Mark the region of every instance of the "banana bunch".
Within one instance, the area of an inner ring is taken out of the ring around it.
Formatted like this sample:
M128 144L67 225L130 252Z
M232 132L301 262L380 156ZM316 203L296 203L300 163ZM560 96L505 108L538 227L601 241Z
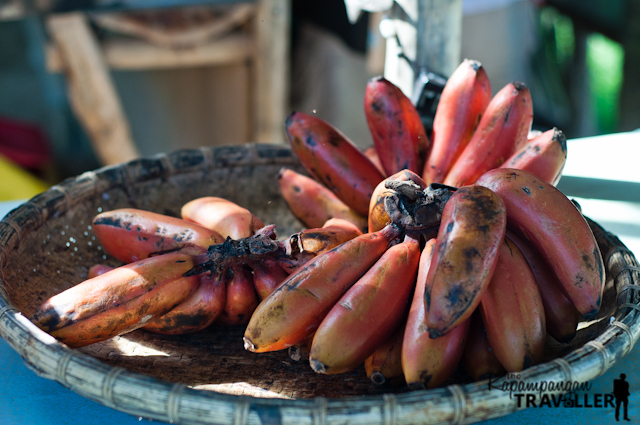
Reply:
M338 216L367 232L311 259L292 274L255 309L244 334L245 349L258 353L288 349L293 358L308 357L310 367L318 373L333 374L348 372L364 364L367 375L377 384L402 380L412 388L432 388L444 384L460 364L473 379L522 370L541 361L548 334L561 343L573 339L579 320L594 317L600 306L604 284L603 260L591 229L576 206L556 189L567 155L565 135L556 128L530 137L533 114L530 92L524 83L512 82L492 96L490 82L482 65L467 59L455 71L444 88L434 120L432 135L426 133L416 109L400 90L382 77L368 83L363 104L374 146L363 151L331 125L314 116L294 111L284 125L292 148L311 177L284 169L280 175L281 191L294 215L307 226L316 226L323 220Z
M126 264L116 268L98 264L89 268L87 280L49 299L36 310L30 319L39 327L71 347L79 347L108 339L140 328L155 333L173 335L197 332L213 324L228 325L246 324L260 300L268 296L293 271L310 258L363 233L350 222L337 218L328 220L323 227L299 231L281 243L276 240L274 225L266 226L248 210L230 201L215 197L204 197L189 202L181 208L181 219L138 209L120 209L101 213L92 220L92 228L104 249L111 255Z

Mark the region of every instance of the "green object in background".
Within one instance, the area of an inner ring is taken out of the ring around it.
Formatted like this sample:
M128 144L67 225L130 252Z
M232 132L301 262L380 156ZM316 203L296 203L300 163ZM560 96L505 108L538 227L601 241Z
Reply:
M544 46L545 57L550 69L543 70L543 77L550 87L551 92L546 94L552 98L554 102L559 102L557 93L558 87L550 85L549 81L556 77L555 71L559 74L565 89L569 91L578 66L585 66L588 80L586 98L590 105L591 112L594 125L589 129L599 134L616 133L619 113L619 101L623 78L624 50L619 43L594 30L588 36L586 42L586 64L575 63L576 37L574 23L572 17L553 7L543 7L539 13L540 32ZM587 11L568 8L569 4L573 4L573 0L557 0L549 3L566 6L564 10L572 10L577 18ZM607 12L608 28L616 22L621 12L617 9ZM587 16L598 16L592 10ZM600 1L597 5L604 4Z
M620 44L599 33L592 33L587 40L587 64L590 80L589 85L593 102L595 106L598 128L601 134L615 132L617 127L619 99L623 76L624 52Z
M48 185L38 179L0 154L0 201L18 200L32 197L48 189Z
M572 62L575 49L575 39L573 23L568 16L560 14L556 11L549 8L546 10L548 11L550 24L553 28L555 43L555 59L559 65L565 68Z

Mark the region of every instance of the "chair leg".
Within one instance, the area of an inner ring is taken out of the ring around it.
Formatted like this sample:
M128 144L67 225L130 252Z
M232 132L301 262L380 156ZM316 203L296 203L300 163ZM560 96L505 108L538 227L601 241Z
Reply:
M290 0L260 0L254 26L254 34L256 46L255 59L253 65L254 97L252 114L253 118L253 140L256 142L283 143L285 138L283 128L288 110L289 52Z
M90 29L85 15L81 13L51 15L47 20L47 28L62 57L68 85L68 94L72 109L87 132L99 161L104 165L125 162L140 156L132 139L130 128L97 41Z

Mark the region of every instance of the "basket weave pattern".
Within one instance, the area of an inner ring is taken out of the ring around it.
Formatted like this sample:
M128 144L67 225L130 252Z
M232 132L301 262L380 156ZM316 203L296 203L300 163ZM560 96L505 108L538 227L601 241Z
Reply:
M73 351L30 323L27 318L45 299L86 279L88 267L98 262L114 266L120 263L102 251L91 229L91 219L99 212L131 206L178 217L181 204L200 196L223 196L248 208L266 223L276 223L280 238L301 229L279 194L276 175L283 165L301 171L290 150L281 146L248 145L179 151L90 172L61 183L12 211L0 223L0 335L21 354L27 366L39 375L57 381L81 395L121 411L168 422L188 424L272 424L276 423L319 424L349 423L386 424L435 423L471 423L514 413L517 401L502 391L489 391L486 382L471 383L459 372L445 388L419 392L373 386L360 368L349 374L330 376L316 375L304 361L295 362L282 352L258 355L244 351L241 339L243 328L214 326L195 335L161 336L139 331ZM640 335L639 300L640 268L636 259L616 237L590 221L606 263L607 277L603 307L595 321L583 325L570 345L556 344L550 338L544 362L520 374L524 382L557 381L588 381L603 373L630 351Z

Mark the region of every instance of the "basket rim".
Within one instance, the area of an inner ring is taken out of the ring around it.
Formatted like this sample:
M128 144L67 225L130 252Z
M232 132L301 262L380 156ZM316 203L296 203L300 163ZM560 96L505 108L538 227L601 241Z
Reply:
M503 416L519 410L515 400L503 391L492 391L486 381L397 394L388 393L374 396L353 396L341 398L282 399L235 395L197 389L108 365L88 355L69 348L35 326L12 303L0 275L0 334L22 357L26 365L38 375L58 382L82 396L126 413L173 423L209 423L242 424L263 422L282 423L294 420L320 424L341 422L347 417L370 423L386 424L424 422L470 423ZM297 161L290 149L282 145L260 144L184 149L102 168L70 178L29 200L7 214L0 222L0 273L5 269L9 252L18 248L25 235L69 210L72 206L109 188L210 168L251 166L261 164L292 164ZM615 318L599 336L564 356L529 368L519 374L522 381L533 382L537 380L586 382L604 373L619 359L629 353L640 336L640 306L635 289L639 288L631 278L631 273L640 270L634 255L612 234L590 222L612 248L603 255L608 278L612 275L617 292L617 306ZM53 197L64 197L64 207L57 211L49 211L47 201ZM610 265L613 256L623 256L623 265L613 270ZM29 227L20 225L16 217L29 217ZM92 376L95 385L82 381L81 376ZM79 188L80 197L72 198L69 191ZM505 381L503 377L490 384L499 386ZM197 161L184 161L188 156L195 156Z

